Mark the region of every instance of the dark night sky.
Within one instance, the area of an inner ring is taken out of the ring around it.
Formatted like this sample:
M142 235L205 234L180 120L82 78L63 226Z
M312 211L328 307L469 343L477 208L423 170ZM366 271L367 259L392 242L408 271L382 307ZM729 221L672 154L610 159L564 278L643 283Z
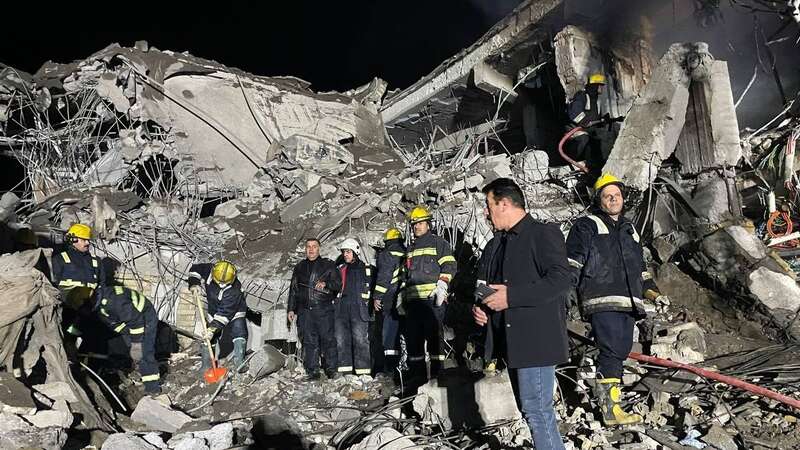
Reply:
M381 0L218 2L206 4L172 5L166 0L159 2L105 2L103 6L94 7L82 2L73 2L71 9L53 10L45 6L25 9L5 14L4 27L11 22L14 29L4 31L17 39L0 38L0 62L33 73L46 61L66 62L83 58L113 42L129 47L142 38L161 50L185 51L260 75L291 75L310 81L315 90L346 90L368 82L376 75L388 81L390 89L407 87L446 59L472 43L518 4L520 0L417 0L395 1Z

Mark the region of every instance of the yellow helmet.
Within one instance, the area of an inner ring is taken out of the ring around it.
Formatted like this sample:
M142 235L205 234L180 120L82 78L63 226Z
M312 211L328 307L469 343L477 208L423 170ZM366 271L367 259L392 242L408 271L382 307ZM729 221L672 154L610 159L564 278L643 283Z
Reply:
M413 225L414 224L425 221L430 221L432 218L432 216L426 207L421 205L415 207L409 212L408 217L409 223Z
M600 73L594 73L590 75L589 80L589 84L600 84L605 85L606 83L606 78L604 74Z
M66 236L71 237L88 240L92 239L92 229L87 225L76 223L71 225L67 232Z
M383 240L386 241L397 239L402 239L402 235L401 232L398 228L392 227L386 230L383 236Z
M224 285L230 284L234 280L236 276L236 269L234 265L230 262L226 260L221 260L215 264L212 271L212 276L213 280L219 284Z
M594 186L595 193L599 193L603 188L611 184L617 184L620 188L620 189L624 188L624 183L620 179L613 175L609 173L605 173L597 179Z

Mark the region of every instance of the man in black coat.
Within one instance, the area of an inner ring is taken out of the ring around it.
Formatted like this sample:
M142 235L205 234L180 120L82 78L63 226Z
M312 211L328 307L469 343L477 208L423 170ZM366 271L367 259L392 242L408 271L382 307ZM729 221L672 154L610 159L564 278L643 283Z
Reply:
M337 374L337 347L334 328L335 313L333 302L342 283L334 262L328 258L320 257L320 242L315 238L308 238L305 245L306 258L298 263L294 269L291 282L287 308L289 321L297 320L300 337L304 351L303 359L308 379L315 380L320 377L319 369L320 351L324 357L325 372L328 378L335 378Z
M565 449L559 432L553 402L555 383L555 366L568 361L568 348L566 322L566 295L570 285L570 276L563 236L558 227L538 222L526 213L523 193L517 184L507 178L498 178L484 187L487 213L496 231L495 237L486 245L483 258L490 258L480 265L486 269L481 276L495 292L483 298L481 305L473 307L473 316L478 325L487 326L487 339L506 360L520 409L525 417L538 450Z

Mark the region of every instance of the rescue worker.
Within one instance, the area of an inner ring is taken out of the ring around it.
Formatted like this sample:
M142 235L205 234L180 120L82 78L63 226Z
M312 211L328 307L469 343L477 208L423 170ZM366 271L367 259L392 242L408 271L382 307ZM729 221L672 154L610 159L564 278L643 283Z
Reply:
M626 413L620 405L620 388L623 372L623 363L632 348L633 340L633 328L637 319L656 311L651 301L664 302L664 298L656 300L660 295L646 267L639 235L632 222L623 216L624 202L622 181L610 174L604 174L594 184L595 204L590 210L590 214L577 220L571 228L566 242L568 259L572 272L573 282L577 288L582 315L590 321L594 338L600 351L597 362L599 378L595 385L595 393L601 408L605 425L625 425L639 423L642 419L640 415Z
M398 366L400 355L400 317L397 307L398 291L406 253L403 237L399 229L395 228L388 228L383 235L384 247L377 255L376 281L372 296L374 310L381 313L379 321L384 359L383 371L387 374L393 374Z
M325 373L330 380L337 377L337 346L334 329L335 315L334 300L341 287L341 278L337 270L334 261L320 256L320 241L315 238L308 238L305 244L306 259L302 260L294 267L287 304L287 316L290 322L297 321L299 338L303 348L303 362L307 375L307 380L316 380L320 378L320 353L322 353Z
M610 123L611 119L606 115L601 117L598 102L598 98L602 93L606 84L606 77L601 73L595 73L590 76L585 89L577 92L568 104L567 111L570 122L569 129L580 127L584 129L573 134L568 142L568 151L575 161L586 161L590 172L596 177L607 159L611 149L609 145L603 145L598 126L604 120Z
M93 309L102 321L115 333L122 336L125 342L129 346L131 359L136 363L147 394L157 394L161 393L159 368L155 355L158 320L156 312L152 304L143 294L123 286L101 286L96 292Z
M98 258L90 254L92 231L90 227L81 223L76 223L70 226L65 236L66 240L66 249L52 256L53 282L60 291L62 300L66 306L63 312L63 322L66 327L65 339L68 350L74 350L75 339L83 333L80 327L81 322L91 316L91 299L96 289L105 283L105 275L102 264Z
M338 367L339 374L355 373L355 375L369 375L371 366L370 359L369 324L374 318L370 312L371 268L362 262L360 258L361 247L354 238L347 238L340 244L339 249L342 253L337 266L342 282L342 286L339 298L335 301L336 311L335 332L337 345Z
M203 296L207 299L208 313L211 319L205 336L214 346L221 335L221 330L226 329L227 334L231 337L233 345L233 363L238 369L244 360L247 345L248 333L246 318L247 307L240 283L236 276L237 272L236 268L230 261L221 260L214 264L207 263L194 265L190 267L188 283L193 294ZM201 353L202 359L201 370L205 372L211 365L211 356L206 345L201 345Z
M450 246L444 239L432 233L431 228L432 217L426 206L417 206L409 212L408 219L415 238L408 249L405 265L405 280L403 290L403 307L407 313L405 323L410 378L415 382L427 380L426 359L425 351L426 347L430 361L430 377L436 377L441 369L445 358L445 347L443 329L443 324L445 309L444 304L447 300L449 285L456 271L456 261L452 254Z

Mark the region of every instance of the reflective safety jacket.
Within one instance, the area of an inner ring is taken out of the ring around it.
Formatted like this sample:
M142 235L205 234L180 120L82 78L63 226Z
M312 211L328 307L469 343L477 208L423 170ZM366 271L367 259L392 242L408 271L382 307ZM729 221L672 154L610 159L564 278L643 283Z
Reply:
M208 263L204 264L195 264L190 267L188 283L190 287L197 285L202 286L205 291L208 304L208 312L212 319L208 326L219 329L223 328L233 320L246 318L247 307L244 295L241 289L241 284L238 278L228 285L220 286L212 277L213 264Z
M149 300L142 294L135 290L121 286L104 286L97 290L95 307L101 320L113 331L120 334L129 334L132 342L141 342L145 331L145 320L144 313L146 308L154 308Z
M406 250L401 240L397 239L386 241L386 247L377 254L377 270L375 286L372 297L377 300L383 301L385 299L389 304L393 302L400 284L403 268L403 263L406 257ZM393 307L387 303L387 307Z
M587 92L582 90L575 94L575 95L569 103L567 108L567 112L570 120L574 126L584 127L600 119L600 115L598 102L593 100L591 96Z
M456 272L456 262L449 244L441 237L429 232L424 235L415 239L408 249L405 265L406 269L406 277L404 289L404 300L427 299L436 288L438 280L442 280L449 284Z
M616 222L599 209L594 207L590 215L577 219L570 231L566 242L568 261L572 269L573 283L577 286L578 294L583 315L588 316L597 312L609 311L630 312L640 316L645 314L643 299L647 290L657 293L657 289L646 267L639 235L633 224L622 216Z
M66 250L59 253L54 254L52 258L54 284L61 289L68 289L74 287L86 287L94 289L104 282L103 269L98 258L93 256L89 253L80 252L71 245Z

